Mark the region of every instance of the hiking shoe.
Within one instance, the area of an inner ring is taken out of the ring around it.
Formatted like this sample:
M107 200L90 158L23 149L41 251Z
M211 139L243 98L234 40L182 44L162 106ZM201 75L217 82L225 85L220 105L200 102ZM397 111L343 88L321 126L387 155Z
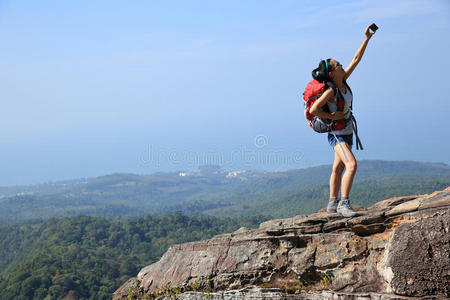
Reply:
M335 213L337 212L337 208L339 201L338 199L332 198L333 199L329 199L329 200L326 211L330 213Z
M339 201L337 208L337 212L341 214L342 216L347 217L353 217L357 215L357 213L353 210L348 201L347 199Z

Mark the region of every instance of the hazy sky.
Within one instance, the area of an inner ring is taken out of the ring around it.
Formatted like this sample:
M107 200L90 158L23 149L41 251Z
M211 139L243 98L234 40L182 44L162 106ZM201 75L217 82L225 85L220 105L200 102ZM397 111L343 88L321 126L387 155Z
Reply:
M347 65L364 39L364 28L374 21L380 28L368 45L364 58L349 80L354 93L354 110L365 150L356 152L357 159L407 160L450 163L450 101L447 90L450 68L450 1L302 1L298 0L260 1L47 1L0 1L1 70L0 149L0 185L23 184L102 175L117 172L148 173L160 171L193 169L204 163L217 163L232 169L281 169L300 168L333 162L333 153L327 142L326 134L317 134L308 127L303 115L302 93L320 59L331 57Z

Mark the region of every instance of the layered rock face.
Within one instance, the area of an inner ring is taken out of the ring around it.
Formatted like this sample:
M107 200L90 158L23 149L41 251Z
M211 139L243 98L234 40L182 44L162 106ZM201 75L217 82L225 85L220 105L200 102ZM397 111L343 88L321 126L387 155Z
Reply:
M444 299L450 296L450 187L445 190L426 195L391 198L377 203L365 210L359 210L359 217L345 218L335 213L318 212L314 214L264 222L256 229L241 228L235 232L216 236L208 240L175 245L171 246L159 261L142 269L136 278L131 278L113 294L113 299L168 299L175 296L179 299L275 299L412 299L418 297L422 299Z

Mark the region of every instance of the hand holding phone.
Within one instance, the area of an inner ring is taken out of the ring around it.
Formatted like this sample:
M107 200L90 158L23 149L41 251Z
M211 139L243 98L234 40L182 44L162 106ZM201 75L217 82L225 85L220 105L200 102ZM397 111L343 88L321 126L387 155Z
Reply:
M373 32L375 32L378 28L378 26L374 23L372 23L369 27L369 29Z
M375 32L378 28L378 26L374 23L368 26L367 27L365 31L366 38L370 39L375 33Z

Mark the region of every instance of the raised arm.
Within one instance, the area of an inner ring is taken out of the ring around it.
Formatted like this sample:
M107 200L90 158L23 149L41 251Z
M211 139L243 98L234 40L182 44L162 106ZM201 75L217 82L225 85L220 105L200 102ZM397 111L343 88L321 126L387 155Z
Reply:
M344 79L348 79L358 64L361 60L366 48L368 43L370 39L374 34L376 32L370 32L369 27L371 26L370 25L365 29L365 34L366 38L365 39L359 48L356 52L353 59L352 60L345 70L346 75L345 75Z

